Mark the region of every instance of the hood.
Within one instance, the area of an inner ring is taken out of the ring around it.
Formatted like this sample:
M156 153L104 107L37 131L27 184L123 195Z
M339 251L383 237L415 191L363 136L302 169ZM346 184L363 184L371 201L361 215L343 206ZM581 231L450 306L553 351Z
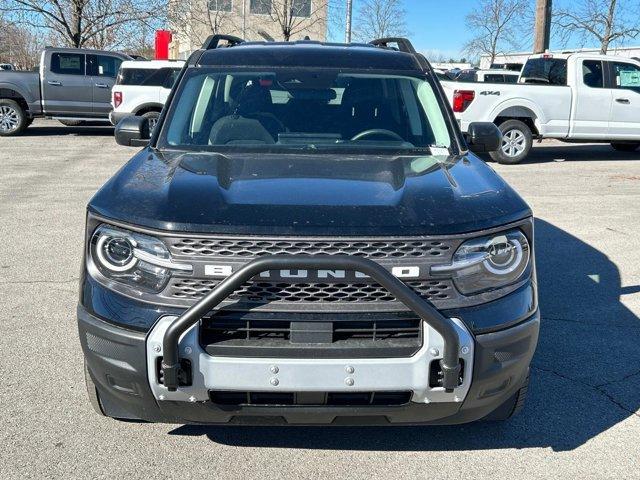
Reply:
M92 199L88 209L104 217L139 226L170 231L266 235L430 235L464 233L502 225L521 219L531 214L529 207L493 169L472 154L460 157L411 156L390 157L314 154L286 155L264 154L169 153L144 149L128 162Z

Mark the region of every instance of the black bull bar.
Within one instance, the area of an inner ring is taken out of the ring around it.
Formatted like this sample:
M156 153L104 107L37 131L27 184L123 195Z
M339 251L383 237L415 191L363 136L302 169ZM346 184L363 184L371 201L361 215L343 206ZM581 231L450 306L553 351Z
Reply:
M176 391L179 385L180 370L179 347L178 343L181 335L233 293L254 277L265 271L289 269L342 269L359 272L368 276L390 292L399 301L405 305L439 333L444 339L443 358L439 361L443 374L443 387L449 392L458 386L461 367L459 360L459 339L453 322L445 317L429 302L422 298L385 268L371 260L358 257L339 255L272 255L258 258L250 262L222 281L211 291L174 321L168 328L163 339L163 354L162 367L164 375L164 386L170 391Z

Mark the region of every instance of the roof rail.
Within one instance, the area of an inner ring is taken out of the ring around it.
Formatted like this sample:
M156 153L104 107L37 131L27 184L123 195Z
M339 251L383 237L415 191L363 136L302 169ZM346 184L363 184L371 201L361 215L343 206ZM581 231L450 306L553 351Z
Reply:
M208 37L203 44L202 49L207 50L226 47L231 47L245 42L245 40L241 38L230 35L216 34ZM225 45L220 45L221 41L225 41L228 43Z
M406 38L398 37L390 37L386 38L376 39L369 43L377 47L388 48L394 48L388 45L395 43L397 46L397 50L401 52L413 54L415 55L417 53L410 40Z

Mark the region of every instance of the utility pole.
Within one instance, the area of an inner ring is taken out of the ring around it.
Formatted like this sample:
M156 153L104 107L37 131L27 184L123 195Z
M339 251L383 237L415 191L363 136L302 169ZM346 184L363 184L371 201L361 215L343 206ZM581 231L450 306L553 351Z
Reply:
M350 43L352 35L352 0L347 0L346 7L346 18L345 39L345 43Z
M534 50L534 54L544 53L545 51L549 49L550 43L551 12L552 10L552 0L537 0L536 7Z

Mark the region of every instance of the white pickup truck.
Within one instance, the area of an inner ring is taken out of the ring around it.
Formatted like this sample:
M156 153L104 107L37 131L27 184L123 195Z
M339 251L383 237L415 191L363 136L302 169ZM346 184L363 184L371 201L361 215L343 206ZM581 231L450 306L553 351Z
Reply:
M640 145L640 62L628 58L580 53L556 55L548 54L531 56L524 66L518 84L491 83L463 84L456 82L441 81L442 85L451 103L462 130L466 132L470 122L492 122L498 125L503 134L502 149L490 155L500 163L514 164L521 161L528 155L534 139L553 138L569 142L597 142L610 143L614 149L621 151L635 151Z

